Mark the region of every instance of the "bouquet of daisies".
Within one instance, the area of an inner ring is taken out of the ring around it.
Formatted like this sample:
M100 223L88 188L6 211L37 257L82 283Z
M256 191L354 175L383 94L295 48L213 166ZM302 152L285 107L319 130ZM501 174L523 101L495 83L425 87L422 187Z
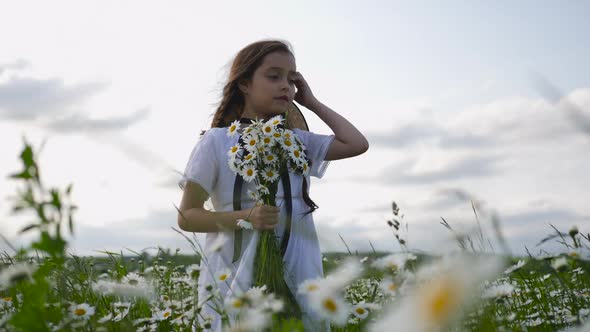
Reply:
M309 163L304 152L305 147L292 130L282 127L284 119L280 114L266 121L255 120L242 131L242 142L230 148L228 152L228 161L230 169L248 182L255 182L256 190L248 190L248 194L258 205L263 204L276 206L276 196L280 176L286 172L291 171L307 175L309 171ZM280 296L287 301L285 308L292 311L287 315L299 315L299 309L293 295L289 290L284 280L283 271L283 261L281 256L278 238L273 229L261 231L254 264L253 286L261 286L266 285L268 290ZM231 123L227 134L231 136L235 135L241 123L237 120ZM246 220L239 220L238 225L243 228L252 229L252 225Z

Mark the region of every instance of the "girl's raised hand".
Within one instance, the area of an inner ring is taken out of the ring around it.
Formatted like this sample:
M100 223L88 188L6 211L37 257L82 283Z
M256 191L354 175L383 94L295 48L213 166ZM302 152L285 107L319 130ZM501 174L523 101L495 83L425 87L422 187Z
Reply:
M296 72L293 79L297 88L297 91L293 99L298 103L307 108L310 109L313 104L317 102L317 100L313 94L308 84L300 72Z
M248 220L252 225L254 229L263 230L271 230L275 227L279 220L280 207L265 205L255 205L253 209Z

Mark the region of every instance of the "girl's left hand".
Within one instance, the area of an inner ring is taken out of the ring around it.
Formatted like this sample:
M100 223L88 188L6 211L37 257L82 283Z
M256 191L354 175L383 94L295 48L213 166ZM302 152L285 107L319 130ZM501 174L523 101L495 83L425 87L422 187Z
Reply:
M303 106L310 109L314 106L311 106L317 102L317 101L310 88L300 72L296 72L294 77L295 84L297 88L297 91L294 97L294 100Z

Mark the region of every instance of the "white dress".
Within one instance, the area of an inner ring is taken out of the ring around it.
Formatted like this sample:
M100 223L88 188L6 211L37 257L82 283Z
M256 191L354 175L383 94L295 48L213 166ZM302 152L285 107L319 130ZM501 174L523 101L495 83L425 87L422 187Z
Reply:
M294 295L302 311L305 328L309 331L329 330L329 323L320 320L316 313L309 308L304 295L297 293L297 286L306 279L323 277L323 272L321 254L312 214L302 215L311 208L303 201L302 190L303 175L289 172L292 195L292 212L291 233L284 258L285 280L289 288ZM226 298L234 292L247 291L251 286L253 265L259 233L255 230L243 230L240 259L232 263L234 248L234 231L207 233L203 254L207 257L201 261L201 270L198 282L198 293L199 303L203 302L209 294L205 288L209 285L217 285L221 298ZM182 178L178 184L182 189L188 180L200 184L209 194L213 211L233 211L233 193L235 174L229 169L227 151L238 142L238 135L227 137L227 128L209 128L196 144L191 153ZM322 178L330 161L324 160L329 147L336 136L319 134L295 128L293 132L299 137L305 147L307 156L311 161L310 173L307 175L308 193L311 186L310 176ZM202 308L201 315L213 317L212 331L221 331L221 321L217 313L206 304ZM255 190L254 182L244 182L242 190L241 209L254 206L254 201L247 196L248 189ZM282 237L285 227L285 220L287 215L286 204L281 204L280 221L275 228L276 234ZM216 282L214 273L225 269L231 270L231 276L227 283ZM279 206L284 199L282 181L278 186L276 201ZM211 245L220 240L226 241L218 252L210 252Z

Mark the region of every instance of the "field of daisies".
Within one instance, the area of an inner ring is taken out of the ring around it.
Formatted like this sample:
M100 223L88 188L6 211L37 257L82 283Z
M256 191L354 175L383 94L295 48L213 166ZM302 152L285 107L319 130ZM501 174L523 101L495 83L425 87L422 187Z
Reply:
M304 294L318 315L328 321L331 331L590 331L590 236L587 229L551 230L541 243L558 241L563 247L562 253L514 257L485 250L489 239L483 233L458 233L443 219L443 224L454 236L457 249L434 257L411 250L403 231L407 228L397 205L393 202L391 219L382 227L390 229L399 251L362 253L352 252L325 254L323 259L326 277L304 281L296 291ZM13 198L13 212L33 214L35 220L28 225L22 225L22 232L36 235L28 248L15 248L3 237L11 251L0 254L0 331L210 331L213 318L200 313L204 305L213 305L222 318L224 331L304 331L303 324L299 319L279 319L285 309L283 299L267 291L265 286L254 287L242 293L226 295L215 291L218 284L232 282L232 271L217 271L214 284L206 286L212 293L206 304L199 302L197 296L200 261L207 260L196 238L179 231L179 236L190 242L196 254L187 256L161 248L155 256L144 252L127 254L107 252L105 257L80 257L68 254L68 245L63 233L73 234L75 205L71 202L72 184L64 189L44 188L33 149L26 141L20 156L23 169L9 176L22 185ZM499 231L495 239L501 245L503 240Z

